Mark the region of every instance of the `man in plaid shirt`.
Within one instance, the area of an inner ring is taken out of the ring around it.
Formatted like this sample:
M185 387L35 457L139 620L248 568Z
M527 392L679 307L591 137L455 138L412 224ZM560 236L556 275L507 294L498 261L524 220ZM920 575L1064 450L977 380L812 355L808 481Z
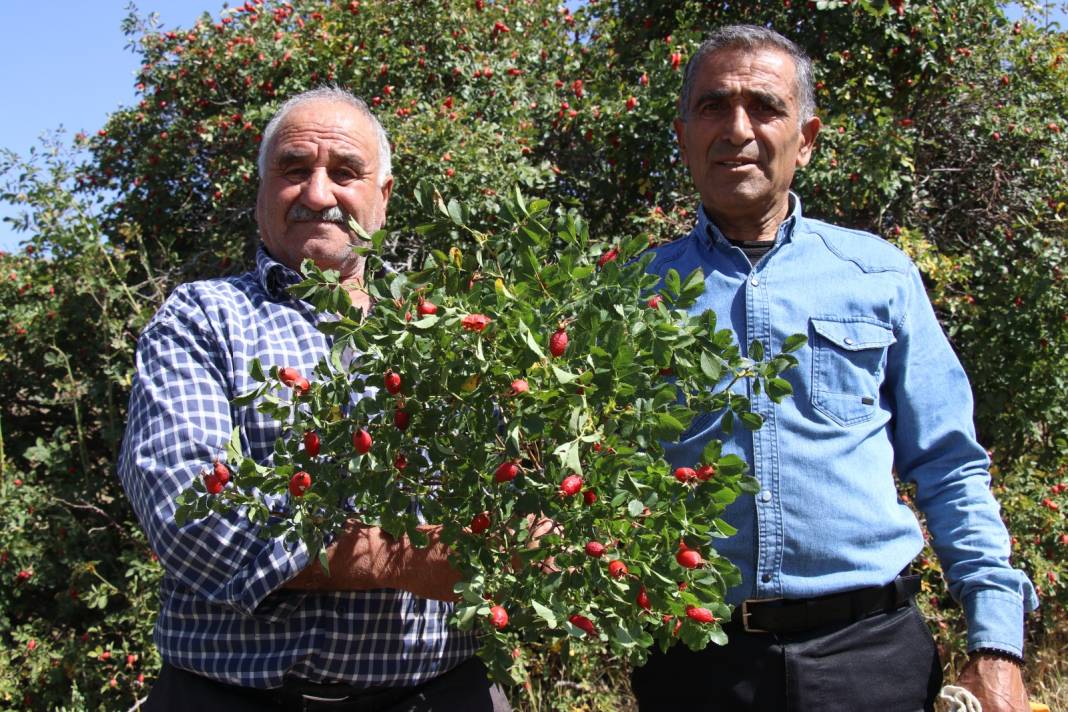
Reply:
M388 137L365 103L341 90L326 87L295 96L282 106L265 130L259 157L260 178L256 214L262 241L255 270L241 276L190 283L177 288L141 335L119 475L164 570L155 639L165 664L144 709L149 710L452 710L508 710L501 689L490 685L473 637L446 626L456 575L430 526L431 547L420 550L354 520L328 549L331 576L327 577L303 545L291 551L280 541L257 538L257 528L235 512L177 526L174 499L223 453L233 427L240 428L243 449L262 463L269 460L280 425L249 406L233 407L230 399L255 387L248 370L253 359L309 373L331 344L316 327L320 315L285 291L300 278L295 269L308 257L321 268L338 270L356 306L369 308L368 294L361 290L364 266L345 224L350 215L369 233L383 226L392 183Z

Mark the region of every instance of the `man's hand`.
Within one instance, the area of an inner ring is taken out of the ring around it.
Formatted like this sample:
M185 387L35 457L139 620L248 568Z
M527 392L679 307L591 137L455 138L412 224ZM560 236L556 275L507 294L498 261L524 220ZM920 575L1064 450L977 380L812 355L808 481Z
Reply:
M980 701L983 712L1028 712L1030 708L1023 681L1020 667L1011 661L980 653L974 653L958 677L957 684L969 690Z
M456 601L453 587L460 579L460 574L448 563L449 548L440 542L440 526L422 526L418 528L429 536L429 545L422 549L414 547L405 535L395 539L377 527L368 526L351 520L344 530L327 550L330 574L325 576L318 561L313 561L295 577L285 584L285 588L301 590L346 591L360 591L384 588L402 589L421 597L447 601Z

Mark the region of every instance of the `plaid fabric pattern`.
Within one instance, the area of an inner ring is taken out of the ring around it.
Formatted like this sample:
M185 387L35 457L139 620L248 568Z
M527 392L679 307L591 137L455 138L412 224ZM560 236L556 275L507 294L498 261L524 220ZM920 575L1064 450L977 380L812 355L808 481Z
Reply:
M174 521L175 497L217 458L223 457L232 428L240 425L242 448L260 462L269 461L280 426L251 406L232 407L230 399L255 387L248 371L254 357L265 365L294 366L307 376L329 349L329 341L315 326L320 317L308 305L290 297L284 290L301 277L271 258L261 244L255 270L240 276L189 283L178 287L142 333L138 345L127 427L117 472L153 548L164 566L159 617L153 635L164 659L175 666L227 683L251 687L279 687L287 673L316 682L342 682L357 686L404 686L417 684L451 669L476 652L475 638L446 626L452 605L393 590L309 593L279 589L311 560L304 545L290 551L277 540L263 540L240 513L210 517L179 528Z

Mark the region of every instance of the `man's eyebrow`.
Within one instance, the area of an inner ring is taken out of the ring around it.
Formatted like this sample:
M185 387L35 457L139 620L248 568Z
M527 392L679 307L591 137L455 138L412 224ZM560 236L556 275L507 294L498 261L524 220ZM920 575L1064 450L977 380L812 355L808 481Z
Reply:
M361 154L353 151L343 150L330 150L331 161L343 163L360 174L368 172L368 163Z
M786 102L779 96L770 92L759 89L749 89L742 93L758 99L774 109L783 112L787 112L788 108ZM735 93L721 88L719 89L711 89L699 95L694 102L695 106L711 101L721 101L730 99Z
M281 149L275 158L275 164L282 169L291 165L301 163L314 156L314 152L296 147ZM358 152L342 150L331 150L330 155L332 161L341 163L360 173L368 171L367 162Z

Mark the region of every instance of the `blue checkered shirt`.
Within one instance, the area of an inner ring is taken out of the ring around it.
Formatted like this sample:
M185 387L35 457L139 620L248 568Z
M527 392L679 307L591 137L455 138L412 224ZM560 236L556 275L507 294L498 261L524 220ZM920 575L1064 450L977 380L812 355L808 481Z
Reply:
M268 462L281 426L251 406L234 407L229 400L255 387L248 373L253 358L266 365L289 365L308 375L331 346L326 336L315 327L321 316L285 292L300 276L271 258L261 245L255 270L240 276L189 283L178 287L142 333L138 345L128 422L117 472L152 546L163 565L160 612L153 636L165 662L226 683L259 688L280 687L284 676L293 675L316 682L342 682L357 686L412 686L450 670L475 652L476 640L445 625L452 605L389 589L361 592L306 592L280 589L310 562L304 545L291 551L278 540L260 540L254 527L236 513L223 517L215 515L179 528L174 521L175 497L223 452L234 426L240 426L242 449L260 462Z

